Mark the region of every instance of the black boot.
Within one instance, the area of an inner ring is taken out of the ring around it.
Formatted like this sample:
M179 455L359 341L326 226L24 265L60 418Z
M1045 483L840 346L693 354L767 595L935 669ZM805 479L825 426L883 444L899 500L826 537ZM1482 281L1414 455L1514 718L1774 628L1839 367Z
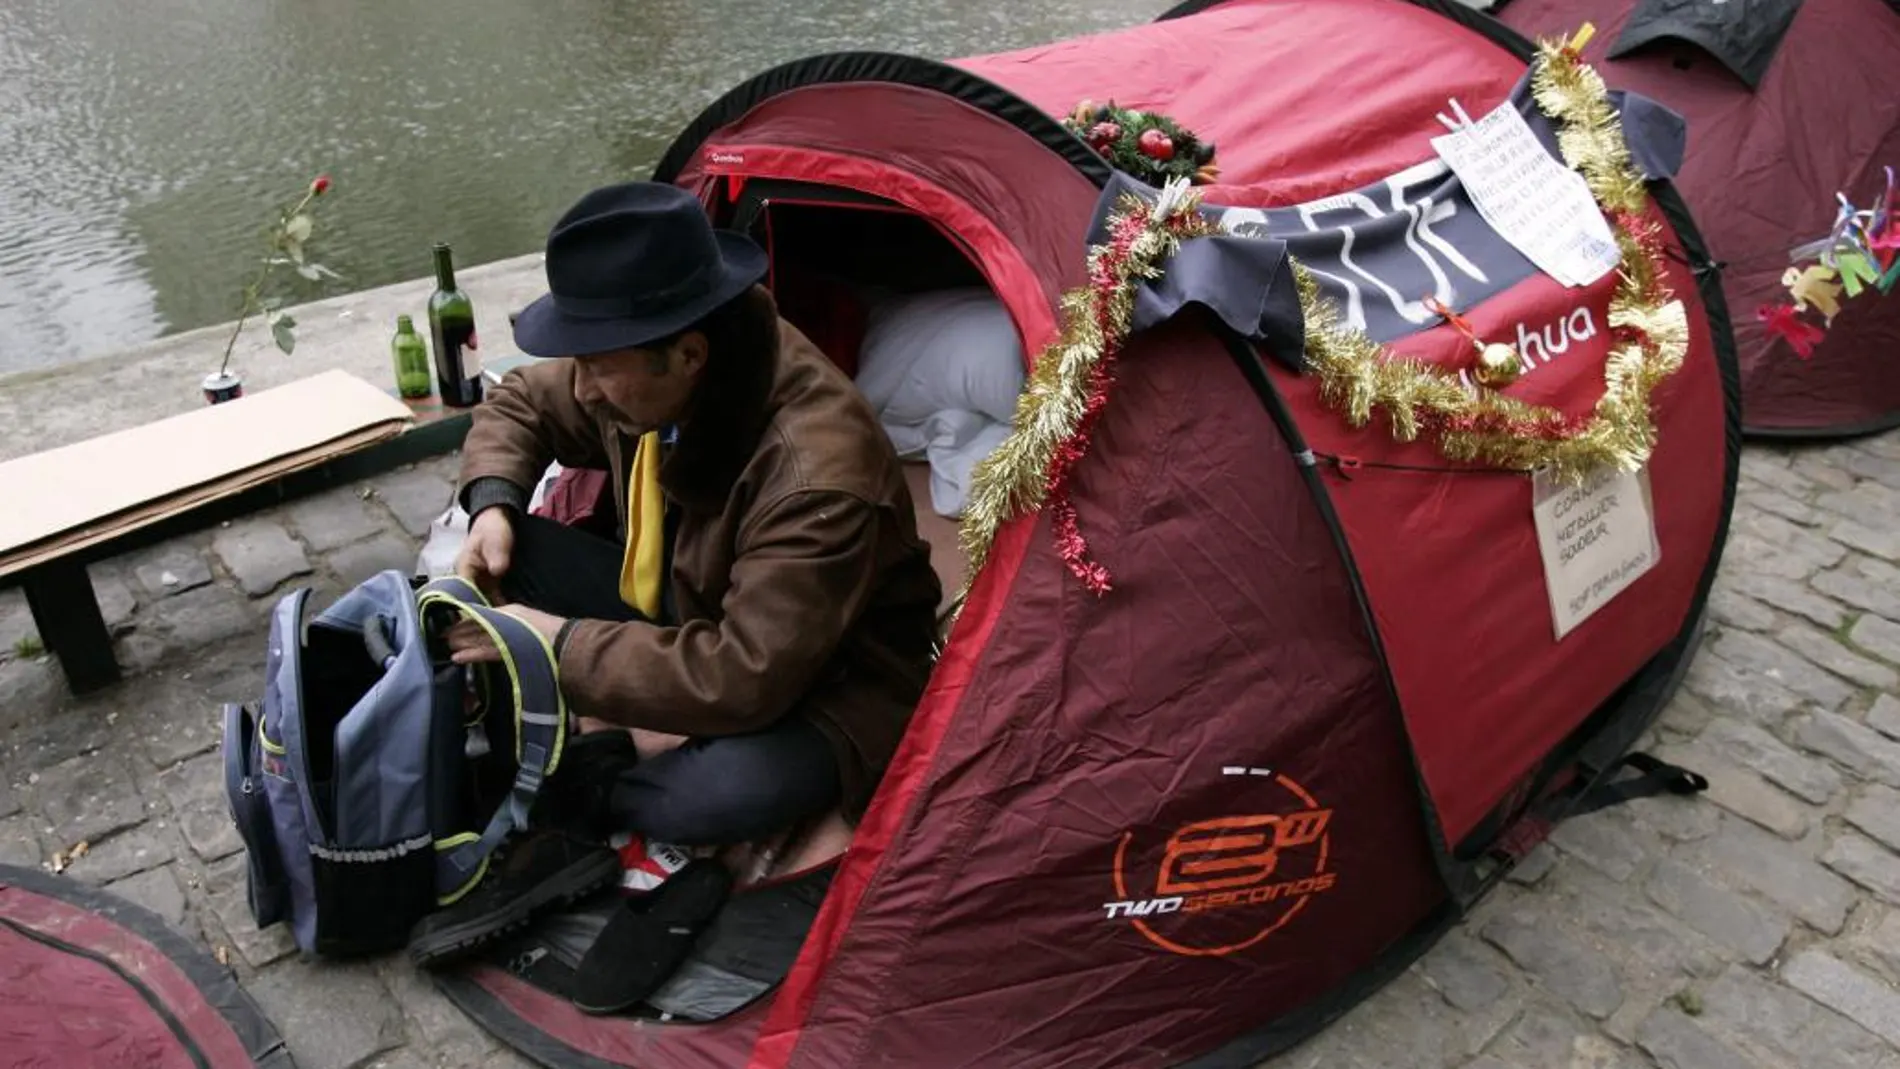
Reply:
M412 931L408 952L417 966L432 967L462 958L550 910L568 905L619 880L621 867L617 853L603 843L581 839L556 831L533 831L505 845L481 881L462 900L425 916Z

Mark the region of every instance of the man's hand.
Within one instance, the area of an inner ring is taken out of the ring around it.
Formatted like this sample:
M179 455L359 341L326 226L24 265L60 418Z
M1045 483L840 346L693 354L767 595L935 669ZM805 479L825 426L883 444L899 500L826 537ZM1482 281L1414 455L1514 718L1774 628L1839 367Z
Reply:
M501 661L501 653L484 629L473 620L462 620L448 630L445 636L451 653L451 660L458 665ZM499 607L499 611L515 617L528 624L551 644L567 620L560 617L521 605Z
M492 599L496 596L499 581L507 572L511 564L514 541L512 522L506 507L491 507L482 510L474 520L456 562L456 571L458 575L480 589Z

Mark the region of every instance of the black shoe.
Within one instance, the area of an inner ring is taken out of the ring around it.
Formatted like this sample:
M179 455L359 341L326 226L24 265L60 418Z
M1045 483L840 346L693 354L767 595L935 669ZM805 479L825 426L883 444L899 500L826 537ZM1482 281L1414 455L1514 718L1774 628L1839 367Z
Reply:
M688 864L649 895L630 898L616 911L574 971L571 1000L578 1010L593 1015L619 1013L642 1002L660 989L685 961L703 930L720 914L733 886L731 873L717 860L699 859Z
M553 831L532 832L504 846L505 853L493 860L483 880L461 901L425 916L412 931L408 953L416 965L427 968L462 958L506 933L522 928L538 915L574 902L619 880L622 871L618 853L601 843L586 841Z

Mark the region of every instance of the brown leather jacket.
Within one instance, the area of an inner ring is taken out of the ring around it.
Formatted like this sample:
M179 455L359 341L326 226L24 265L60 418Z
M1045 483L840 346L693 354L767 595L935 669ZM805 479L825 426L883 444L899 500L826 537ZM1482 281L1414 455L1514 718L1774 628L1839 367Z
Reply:
M894 752L931 671L936 609L942 597L898 459L874 414L853 383L795 328L780 320L776 352L728 361L707 384L660 475L664 493L681 509L670 578L680 626L588 621L573 627L560 655L562 689L575 713L629 726L691 737L758 731L786 714L808 716L831 741L842 769L845 814L856 821ZM533 486L548 463L608 469L622 518L634 442L574 398L573 361L555 359L511 373L476 410L464 447L463 486L492 475L522 488Z

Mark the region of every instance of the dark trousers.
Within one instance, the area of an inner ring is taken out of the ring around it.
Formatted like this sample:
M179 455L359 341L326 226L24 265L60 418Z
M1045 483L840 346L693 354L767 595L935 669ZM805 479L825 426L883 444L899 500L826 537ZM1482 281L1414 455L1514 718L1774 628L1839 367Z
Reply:
M615 781L605 795L612 824L659 842L691 846L729 844L761 838L833 808L840 801L841 783L837 759L826 737L804 717L792 714L764 730L746 735L694 738L673 750L610 772ZM568 618L642 622L646 619L619 599L618 589L623 557L622 546L537 516L516 516L513 559L500 585L505 599Z

